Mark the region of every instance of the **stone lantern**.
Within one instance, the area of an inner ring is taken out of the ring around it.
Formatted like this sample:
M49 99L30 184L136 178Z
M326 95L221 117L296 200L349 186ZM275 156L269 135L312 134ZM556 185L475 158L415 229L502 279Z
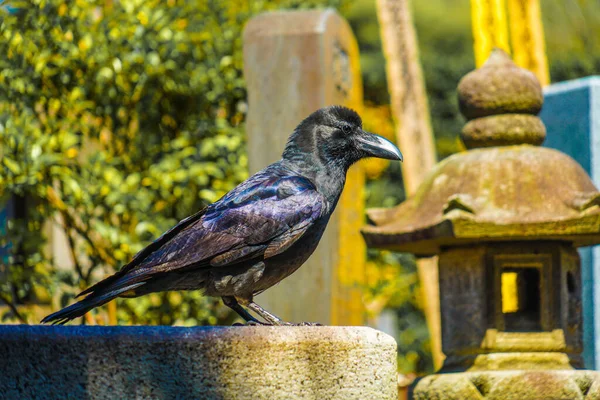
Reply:
M543 103L542 89L533 73L516 66L502 50L495 50L484 66L466 75L458 86L461 111L468 121L461 134L468 151L453 155L437 164L413 196L395 208L368 210L372 225L362 229L368 246L412 253L418 256L439 255L439 279L442 331L442 347L446 358L440 372L417 381L412 394L416 399L540 399L600 399L600 372L574 369L582 367L582 325L580 261L576 247L600 244L600 194L582 168L570 157L558 151L539 146L545 138L545 127L537 115Z

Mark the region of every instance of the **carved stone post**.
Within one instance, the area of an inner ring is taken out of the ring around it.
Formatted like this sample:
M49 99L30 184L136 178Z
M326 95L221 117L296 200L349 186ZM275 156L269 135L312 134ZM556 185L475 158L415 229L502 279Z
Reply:
M244 35L244 71L248 89L249 109L247 127L250 172L254 172L279 159L288 137L300 121L318 108L336 104L344 105L360 111L362 104L362 86L360 74L358 48L348 23L332 10L318 11L302 11L276 12L259 15L248 22ZM359 232L363 219L363 192L364 176L360 165L356 165L348 172L345 190L318 248L306 264L285 281L267 291L259 297L260 303L287 321L316 321L324 324L357 325L362 323L364 311L359 286L363 280L366 249Z

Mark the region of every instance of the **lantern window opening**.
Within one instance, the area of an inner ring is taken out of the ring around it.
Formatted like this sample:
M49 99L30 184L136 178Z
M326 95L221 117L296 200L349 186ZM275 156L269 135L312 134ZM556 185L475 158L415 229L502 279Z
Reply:
M504 325L505 331L541 331L541 276L540 269L535 267L522 267L506 266L502 268L501 277L501 293L502 311L504 319Z
M554 308L558 305L550 299L550 294L553 266L559 262L553 248L539 243L535 246L527 246L519 248L512 246L502 246L494 248L488 255L488 261L493 267L493 278L490 282L495 299L491 306L495 315L492 326L500 331L509 332L530 332L551 331L554 327L552 316L557 314Z

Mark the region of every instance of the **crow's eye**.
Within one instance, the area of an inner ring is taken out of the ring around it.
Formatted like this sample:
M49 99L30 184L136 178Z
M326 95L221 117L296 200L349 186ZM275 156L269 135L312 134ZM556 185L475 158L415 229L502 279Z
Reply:
M342 124L341 129L344 134L350 134L352 130L351 126L347 125L343 125Z

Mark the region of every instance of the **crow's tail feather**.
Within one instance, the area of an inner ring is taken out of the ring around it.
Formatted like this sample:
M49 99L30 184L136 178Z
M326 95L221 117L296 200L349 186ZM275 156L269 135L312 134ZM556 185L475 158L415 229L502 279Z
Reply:
M93 308L100 306L106 303L124 293L145 284L145 282L138 282L123 287L119 287L103 293L92 293L82 300L65 308L47 316L40 322L45 323L49 323L62 325L71 320L82 316Z

